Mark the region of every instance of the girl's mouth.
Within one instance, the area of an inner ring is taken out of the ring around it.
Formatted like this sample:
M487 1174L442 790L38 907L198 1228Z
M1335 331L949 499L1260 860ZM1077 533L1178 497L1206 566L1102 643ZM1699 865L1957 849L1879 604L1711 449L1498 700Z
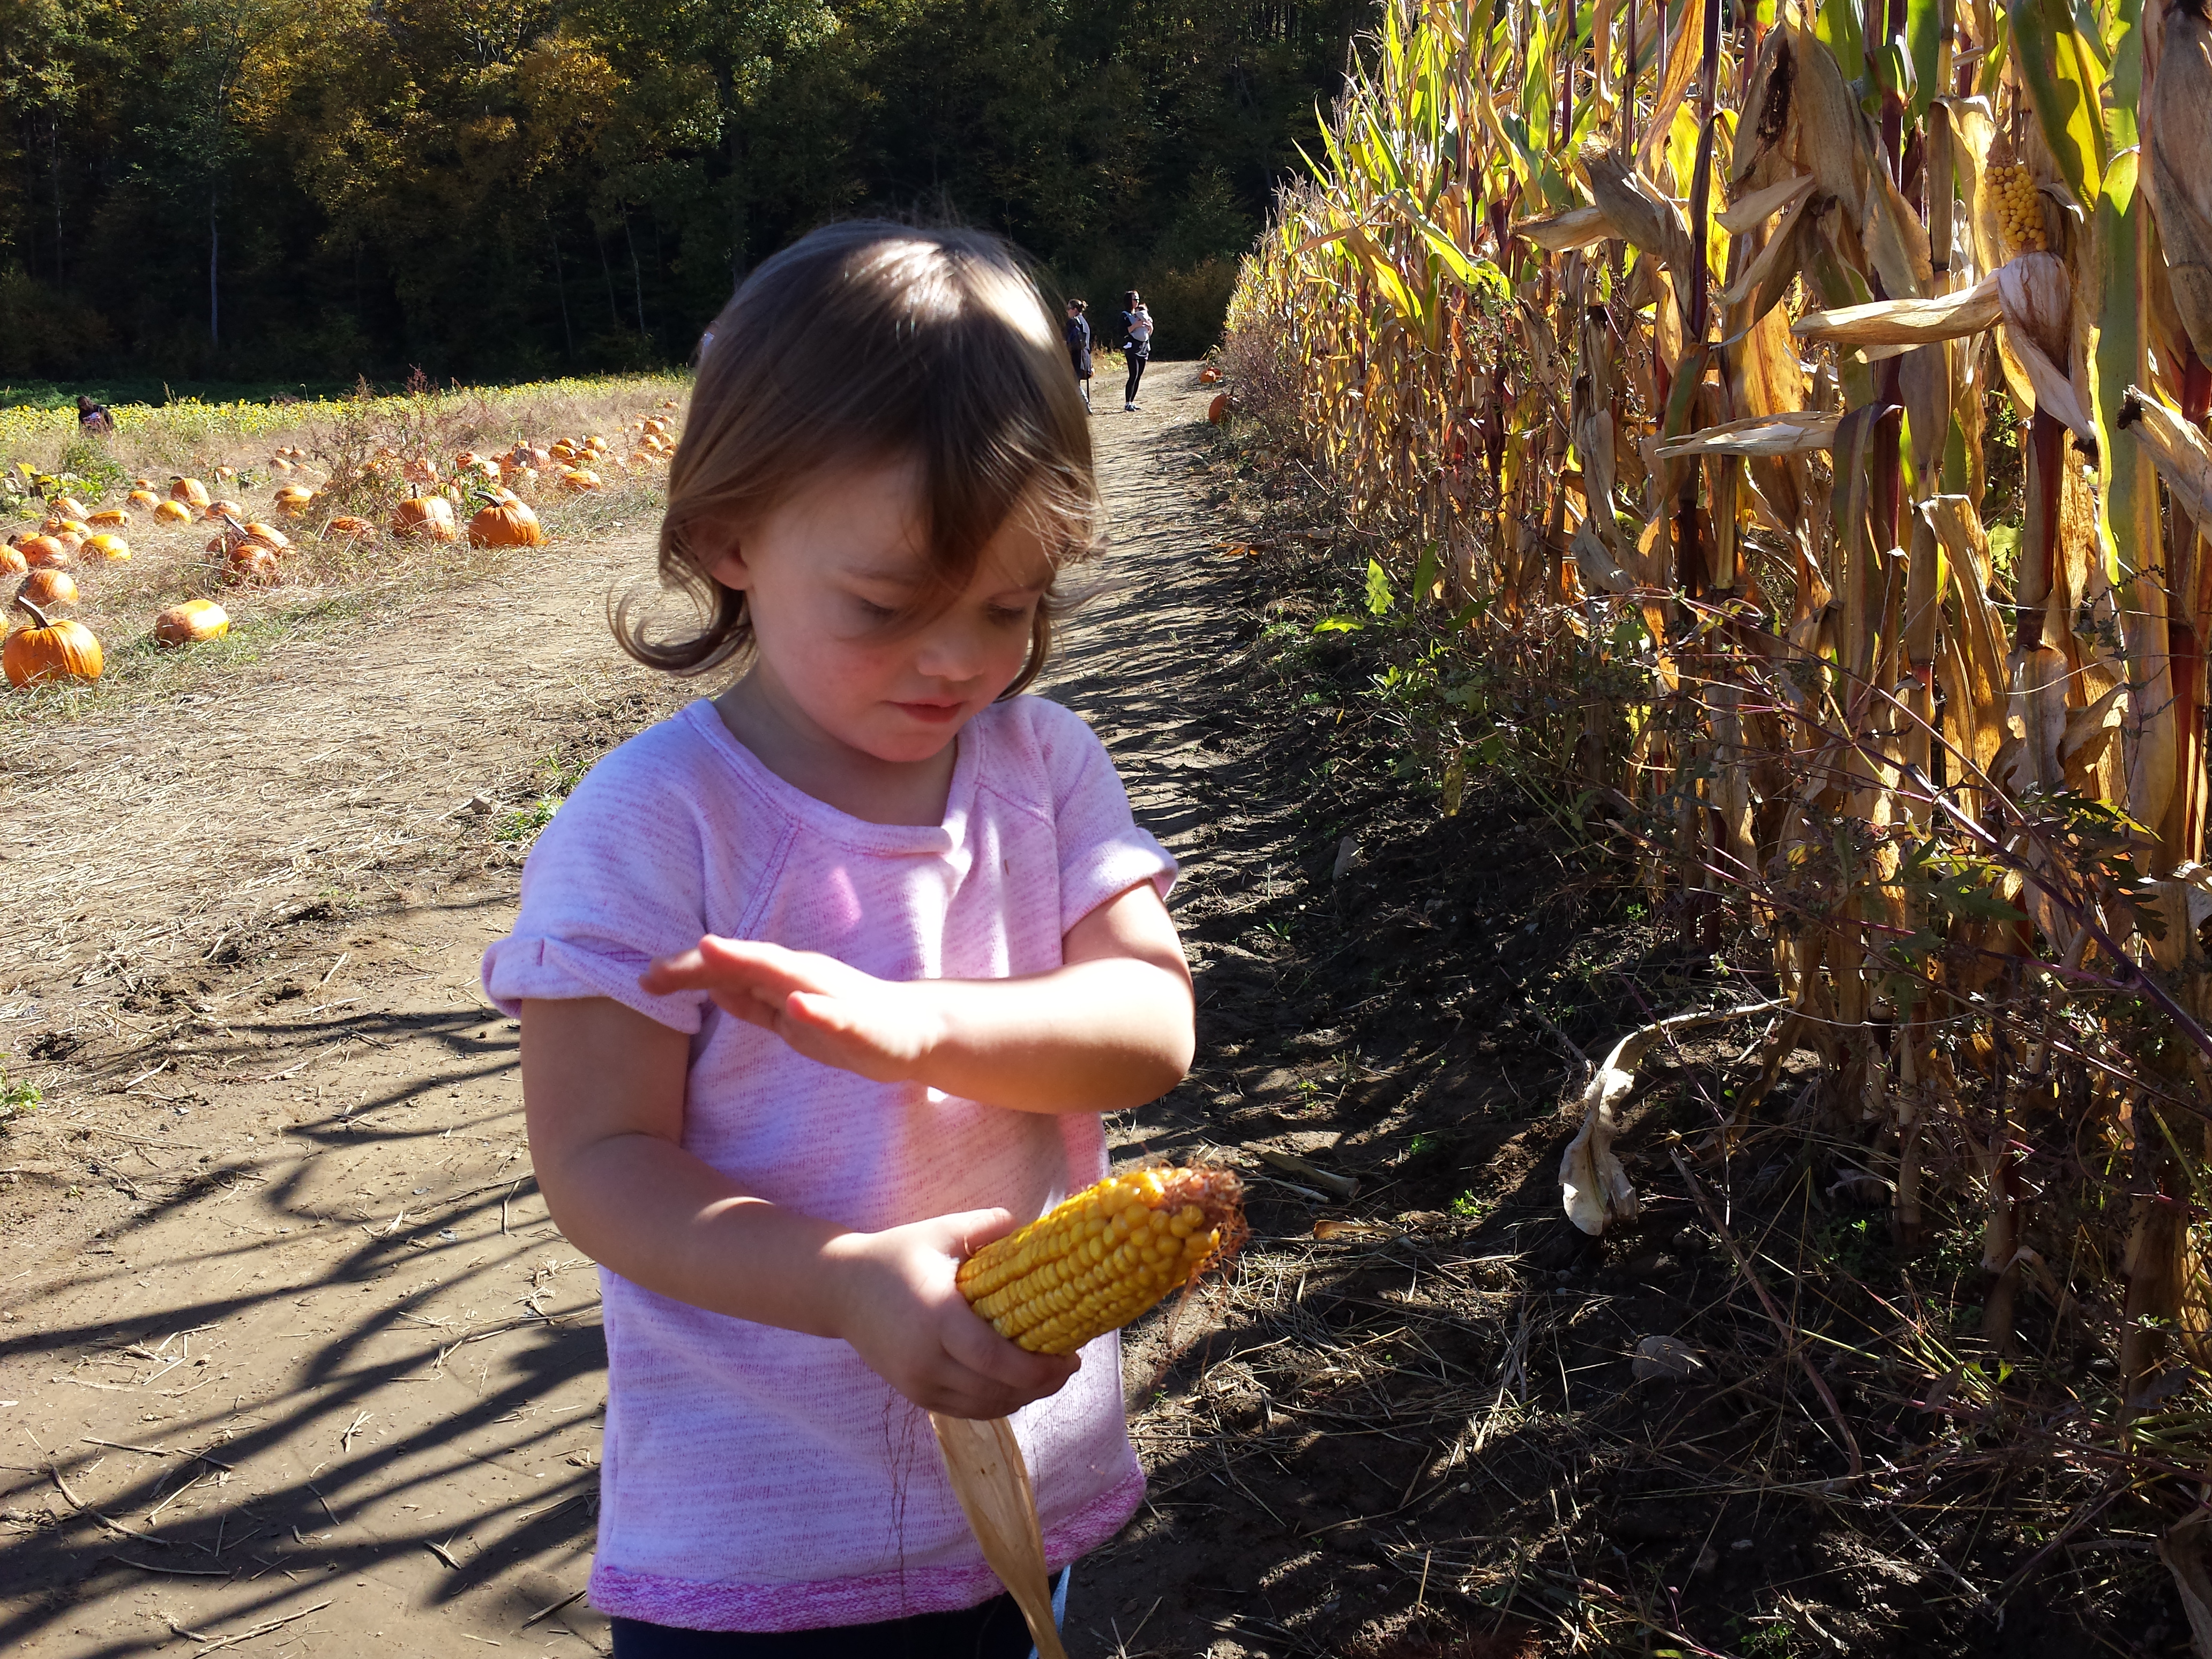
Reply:
M911 717L927 724L947 724L958 716L964 706L963 702L956 701L949 702L898 702L894 705Z

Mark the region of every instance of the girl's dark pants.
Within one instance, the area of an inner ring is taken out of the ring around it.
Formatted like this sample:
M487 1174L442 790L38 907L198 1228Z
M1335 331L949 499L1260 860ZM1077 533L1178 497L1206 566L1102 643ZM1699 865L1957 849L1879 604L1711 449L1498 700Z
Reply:
M1125 403L1134 403L1148 356L1133 350L1127 353L1127 378L1125 392Z
M956 1613L923 1614L866 1626L778 1633L712 1632L664 1626L618 1618L611 1620L614 1659L1029 1659L1034 1649L1024 1620L1011 1595L1002 1595L980 1606Z

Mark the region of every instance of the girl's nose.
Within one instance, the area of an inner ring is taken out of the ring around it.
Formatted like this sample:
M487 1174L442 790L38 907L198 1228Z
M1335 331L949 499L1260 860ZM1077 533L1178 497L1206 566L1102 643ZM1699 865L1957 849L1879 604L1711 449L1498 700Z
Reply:
M927 628L917 642L916 665L920 672L927 678L957 682L975 678L982 671L985 653L982 630L973 623L948 615Z

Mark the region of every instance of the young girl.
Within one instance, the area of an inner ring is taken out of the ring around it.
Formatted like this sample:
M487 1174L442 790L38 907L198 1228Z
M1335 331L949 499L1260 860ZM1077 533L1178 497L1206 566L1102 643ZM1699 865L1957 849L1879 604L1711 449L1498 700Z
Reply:
M971 1312L953 1281L961 1259L1105 1172L1100 1113L1151 1101L1181 1079L1194 1048L1191 986L1164 902L1174 863L1134 822L1110 760L1077 715L1021 691L1042 665L1064 572L1097 550L1097 511L1086 419L1042 298L1003 246L983 235L855 222L816 232L757 270L717 321L671 475L660 574L701 606L696 632L650 635L628 607L615 620L632 655L678 672L740 668L735 684L625 743L596 766L540 837L526 865L516 929L486 955L488 991L521 1019L524 1091L536 1174L558 1225L600 1263L610 1377L592 1602L613 1617L617 1656L1025 1656L1030 1642L956 1506L924 1411L1016 1418L1056 1573L1127 1521L1144 1482L1127 1437L1115 1339L1061 1360L1024 1352Z

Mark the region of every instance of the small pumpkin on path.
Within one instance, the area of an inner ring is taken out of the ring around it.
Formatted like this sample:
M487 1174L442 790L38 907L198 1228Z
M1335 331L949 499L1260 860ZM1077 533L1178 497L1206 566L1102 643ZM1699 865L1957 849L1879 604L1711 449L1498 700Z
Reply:
M223 636L229 628L229 617L222 606L207 599L192 599L160 612L152 623L152 637L159 645L172 646L201 643Z

